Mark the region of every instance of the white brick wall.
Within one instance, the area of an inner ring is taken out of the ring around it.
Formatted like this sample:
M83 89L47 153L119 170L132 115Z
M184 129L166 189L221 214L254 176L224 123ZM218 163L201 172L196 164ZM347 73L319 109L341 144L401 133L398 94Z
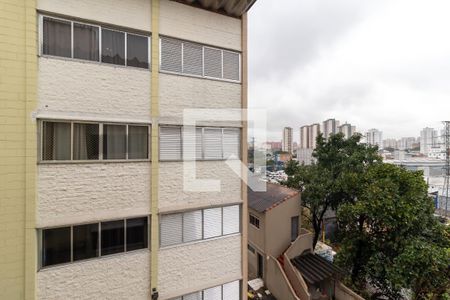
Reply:
M126 1L118 0L39 0L37 2L37 8L40 10L81 18L94 21L108 23L147 31L151 30L151 0L128 0Z
M165 0L161 0L160 7L160 34L197 42L241 51L241 20L201 9L196 8L183 4L178 3L174 1Z
M193 208L210 205L219 205L229 203L237 202L241 201L241 193L240 178L226 165L224 161L197 161L197 179L217 179L221 181L221 192L194 192L184 191L183 186L183 162L160 162L159 192L159 209L162 211L168 211L172 210Z
M199 242L187 245L181 245L160 250L159 257L159 271L158 280L161 299L166 299L196 291L230 281L241 279L241 235L237 235L228 237L215 239L215 240Z
M127 300L131 299L136 300L143 299L147 300L150 296L150 252L147 250L139 250L137 251L120 254L87 260L59 266L55 266L40 270L37 274L37 299L41 300L80 299L112 299L117 300L122 299Z
M41 57L39 61L38 94L38 114L65 114L95 117L107 117L150 120L150 71L132 68L120 67L104 64Z
M37 223L38 227L64 225L106 219L119 218L140 215L148 215L150 211L150 163L145 161L140 163L102 163L80 164L42 164L38 166L38 186Z

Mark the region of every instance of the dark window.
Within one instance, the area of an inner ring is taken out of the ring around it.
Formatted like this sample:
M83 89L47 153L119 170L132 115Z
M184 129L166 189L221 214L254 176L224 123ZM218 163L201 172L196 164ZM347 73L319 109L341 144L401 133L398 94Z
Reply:
M118 221L104 222L101 223L101 255L107 255L117 253L124 252L124 223L123 219Z
M299 234L299 216L296 216L291 218L291 240L292 242L296 240Z
M104 125L103 129L104 133L103 144L103 159L126 159L126 125Z
M127 247L127 251L135 250L145 248L147 248L148 242L148 232L147 217L142 217L144 218L127 219L126 222Z
M43 18L43 54L50 55L65 57L71 57L71 23L66 21L59 20L48 18Z
M42 247L43 249L42 266L46 266L69 262L71 261L71 227L62 227L64 228L45 229L42 233Z
M148 126L128 126L128 159L148 159Z
M127 66L130 66L144 68L149 68L148 57L148 38L144 36L135 35L131 34L127 34Z
M86 25L82 24L74 23L73 32L74 54L74 58L89 60L94 61L99 61L99 28L94 26Z
M255 250L249 243L248 245L248 250L254 254L255 254Z
M73 228L73 261L84 259L86 259L99 256L99 249L98 244L99 240L98 229L98 223L94 223L96 224L91 224L75 226Z
M95 160L99 158L99 124L84 124L74 123L73 142L73 160Z
M260 223L258 218L253 215L250 214L249 218L250 224L251 224L257 228L260 228Z
M119 65L125 65L125 33L106 29L102 29L102 62L114 64Z
M71 142L71 123L51 122L43 122L43 131L42 160L70 160L71 158L70 148Z

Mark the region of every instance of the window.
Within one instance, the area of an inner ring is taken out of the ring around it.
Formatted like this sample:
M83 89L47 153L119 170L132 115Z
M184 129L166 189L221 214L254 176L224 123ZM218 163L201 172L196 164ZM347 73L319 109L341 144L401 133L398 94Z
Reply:
M240 156L240 133L239 129L223 129L223 156L225 159L234 158L239 158Z
M60 160L75 160L86 161L90 160L135 159L149 159L149 149L148 145L149 135L149 125L143 125L110 124L94 123L64 122L58 122L42 121L42 143L41 148L43 161Z
M43 49L42 47L43 54L64 57L72 57L71 32L71 22L45 17L43 20Z
M45 266L53 265L72 261L71 260L71 234L70 227L59 228L49 229L43 230L42 237L43 237L42 250L42 265Z
M124 223L123 219L118 221L102 222L101 225L101 251L102 255L107 255L122 252L124 252Z
M259 229L260 227L260 223L259 219L255 216L251 214L250 214L249 218L250 224L251 224L257 228Z
M100 27L102 26L85 24L68 20L64 20L43 16L42 19L42 54L47 55L79 59L140 68L149 69L149 37L141 35L110 29Z
M223 299L230 300L240 300L240 283L239 281L235 281L223 285Z
M216 287L210 288L203 291L203 299L206 300L218 300L222 299L222 286L218 286Z
M229 206L192 211L181 213L162 215L160 226L160 243L162 247L194 241L207 239L215 237L223 236L240 232L240 205Z
M202 300L202 292L197 292L187 295L183 296L182 299L185 300Z
M241 300L241 281L235 281L210 288L206 289L202 291L195 292L190 294L171 299L174 300Z
M229 80L232 81L240 81L240 53L202 45L190 42L183 41L166 37L162 37L160 41L161 43L161 71L191 75L195 76Z
M42 150L42 156L43 160L71 160L71 123L53 122L43 122L43 136L42 141L43 145Z
M253 248L249 243L248 245L248 251L249 251L254 254L255 254L256 250L255 252L254 246Z
M99 61L99 27L87 25L77 23L73 23L73 54L74 58L95 61Z
M160 127L160 160L181 160L181 127Z
M149 54L148 50L149 46L149 41L148 37L137 35L127 33L127 66L130 66L142 68L149 68L149 60L148 62Z
M204 150L204 158L207 159L222 159L223 155L222 150L222 129L210 128L206 128L205 127L203 136Z
M91 258L99 256L99 238L98 223L94 223L96 224L91 224L75 226L73 228L73 261Z
M129 251L146 248L148 247L148 220L146 216L142 218L128 219L126 221L126 238L127 236L126 247L127 251Z

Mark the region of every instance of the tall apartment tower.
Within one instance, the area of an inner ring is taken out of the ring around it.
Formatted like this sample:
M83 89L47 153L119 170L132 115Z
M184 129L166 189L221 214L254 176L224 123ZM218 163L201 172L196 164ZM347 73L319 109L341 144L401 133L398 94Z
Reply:
M329 119L325 121L324 120L322 127L323 127L322 131L324 137L327 141L331 134L337 134L339 131L340 122L334 119Z
M382 132L377 129L370 129L366 134L366 143L373 146L377 145L380 149L383 148L382 137Z
M247 108L247 11L256 0L203 1L135 0L130 1L108 0L15 0L0 2L0 65L3 73L0 86L0 299L218 299L237 300L246 298L247 258L247 190L240 178L224 162L229 158L240 158L246 165L247 133L246 122L198 120L195 127L183 125L183 112L187 109ZM200 192L186 188L184 165L195 160L197 180L213 179L218 188ZM195 141L193 151L186 153L181 141Z
M305 125L305 126L300 127L300 140L299 149L307 149L311 147L310 142L309 133L310 135L310 126Z
M429 154L430 150L432 147L437 145L437 140L438 136L437 132L438 131L433 128L425 127L427 128L422 129L420 133L420 153L426 156Z
M287 152L292 154L293 152L293 129L290 127L284 127L283 132L282 147L282 151Z
M354 135L356 130L356 127L348 123L344 123L343 125L339 126L339 133L343 133L344 134L344 138L347 139Z
M311 149L315 149L317 144L316 140L320 133L320 124L316 123L309 126L309 144Z

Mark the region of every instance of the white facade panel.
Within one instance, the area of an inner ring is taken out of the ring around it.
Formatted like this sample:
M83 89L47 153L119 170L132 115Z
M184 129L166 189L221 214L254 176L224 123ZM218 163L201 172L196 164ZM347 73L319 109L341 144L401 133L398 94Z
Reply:
M37 223L38 227L47 227L118 218L148 215L150 211L150 162L142 162L138 163L111 163L39 164L38 169L38 180Z

